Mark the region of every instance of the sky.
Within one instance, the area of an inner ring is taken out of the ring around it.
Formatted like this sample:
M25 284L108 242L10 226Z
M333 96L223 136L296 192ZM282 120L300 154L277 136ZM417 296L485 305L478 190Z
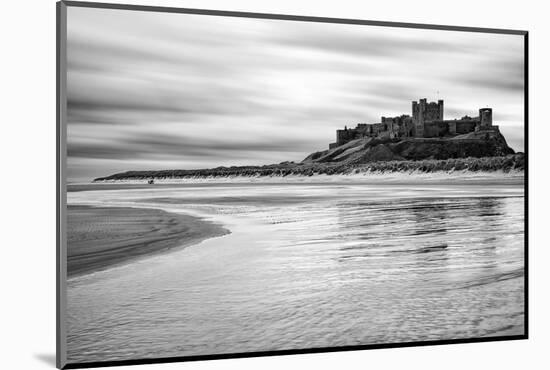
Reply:
M362 123L378 123L381 116L411 115L411 101L423 98L445 100L445 119L459 118L465 115L477 116L479 107L493 107L493 123L499 126L509 145L516 151L524 151L524 69L523 36L480 33L228 17L69 7L67 19L67 140L68 180L73 183L130 170L190 169L237 165L258 165L301 160L313 152L326 149L334 141L337 129Z

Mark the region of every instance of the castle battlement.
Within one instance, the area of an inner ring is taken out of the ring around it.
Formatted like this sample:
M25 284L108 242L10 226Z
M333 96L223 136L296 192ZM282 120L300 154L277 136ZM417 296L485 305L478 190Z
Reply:
M336 131L336 142L329 145L329 148L338 147L352 140L364 137L397 138L415 137L420 138L429 138L454 136L482 130L499 131L498 126L493 126L491 108L481 108L477 117L473 117L465 116L459 119L444 120L444 100L439 100L436 102L428 102L426 98L412 102L412 116L408 115L404 115L393 117L388 117L382 116L379 123L358 123L355 128L345 128Z

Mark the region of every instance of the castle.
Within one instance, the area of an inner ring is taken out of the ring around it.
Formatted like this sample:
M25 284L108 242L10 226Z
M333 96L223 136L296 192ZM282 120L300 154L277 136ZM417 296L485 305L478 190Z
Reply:
M337 130L336 135L336 142L329 145L329 149L335 148L353 140L365 137L396 138L431 138L453 136L479 131L499 131L499 127L492 124L492 108L480 108L478 117L473 117L465 116L459 119L444 120L444 100L439 100L436 102L428 102L425 98L418 101L412 101L412 116L404 115L393 117L381 117L381 123L359 123L355 128L349 129L346 127L342 130Z

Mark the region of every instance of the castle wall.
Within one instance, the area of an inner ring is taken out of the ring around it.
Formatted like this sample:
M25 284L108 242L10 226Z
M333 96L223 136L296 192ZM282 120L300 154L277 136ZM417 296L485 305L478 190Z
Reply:
M336 141L337 146L343 145L353 139L355 134L355 130L351 129L346 129L344 130L337 130Z
M403 123L402 130L403 136L408 137L413 137L414 135L414 125L412 117L411 117L408 116L403 119Z
M441 137L445 136L449 134L449 127L447 123L443 121L433 121L429 122L426 122L424 126L424 137L428 138L433 137Z
M463 134L471 132L474 132L476 127L479 123L479 121L477 120L457 120L456 123L456 134Z
M435 137L440 136L443 131L443 135L456 135L474 132L479 124L479 120L475 119L467 118L469 119L453 120L448 120L428 122L426 123L426 127L430 127L428 132L425 137ZM439 129L435 128L434 125L442 126Z
M383 132L388 130L388 126L390 126L386 123L377 123L373 124L373 131L377 134L379 134Z
M492 126L492 108L483 108L479 110L479 117L473 117L465 116L458 120L444 120L444 104L443 100L428 103L427 99L423 98L418 101L412 101L412 116L407 115L403 115L395 117L381 117L381 122L368 124L364 123L357 124L356 128L351 129L337 130L337 138L336 143L330 144L330 148L336 147L344 144L350 141L364 137L387 137L391 138L412 137L424 137L428 138L458 135L481 130L490 130L496 126Z
M449 123L448 121L448 126L449 134L451 135L455 135L457 134L456 129L456 121L450 121Z
M388 131L391 125L387 123L375 123L371 124L358 124L356 128L357 134L355 138L365 137L373 137L378 136L381 132Z

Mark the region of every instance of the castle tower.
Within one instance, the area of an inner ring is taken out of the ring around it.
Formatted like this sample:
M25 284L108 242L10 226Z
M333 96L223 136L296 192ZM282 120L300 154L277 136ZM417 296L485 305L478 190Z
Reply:
M417 102L412 102L412 110L413 122L415 130L415 137L425 137L425 125L427 122L440 121L444 120L444 100L439 100L436 102L430 102L428 103L426 98L422 98Z
M444 120L444 101L440 99L439 101L438 99L438 106L439 116L439 120Z
M488 128L492 126L492 108L481 108L479 110L480 128L483 129Z
M428 99L424 98L419 100L419 102L413 101L412 104L412 108L413 122L415 130L415 137L424 137L424 127L425 117L424 117L426 110L427 100Z
M412 112L413 122L415 123L417 119L418 115L418 102L416 101L412 101Z

